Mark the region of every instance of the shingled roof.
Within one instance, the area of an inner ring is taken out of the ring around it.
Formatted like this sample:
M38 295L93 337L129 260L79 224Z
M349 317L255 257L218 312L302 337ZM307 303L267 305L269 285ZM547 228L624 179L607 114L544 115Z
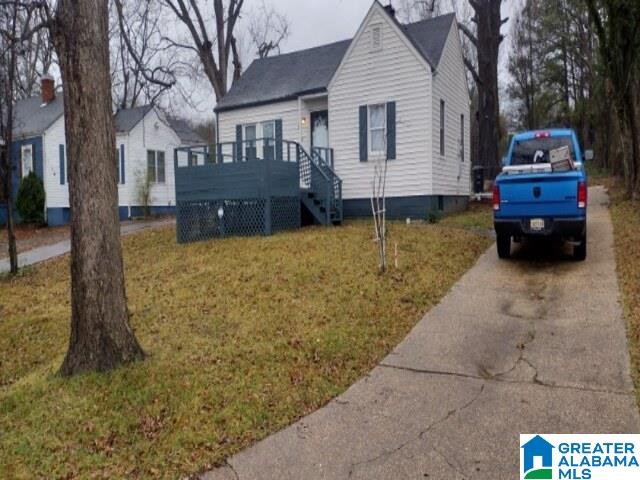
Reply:
M13 135L15 140L40 135L48 128L59 118L63 115L64 111L62 94L60 91L51 102L43 105L41 96L39 95L17 101L14 107Z
M257 60L252 63L239 80L235 81L231 89L216 106L216 112L293 99L306 94L325 92L330 81L342 60L352 40L346 40L330 44ZM435 69L439 63L455 14L452 13L405 25L401 24L391 17L426 61Z
M324 91L345 54L352 40L347 40L326 45L261 59L255 60L218 104L215 109L219 111L269 102L293 99L300 95Z
M180 140L183 145L197 145L205 143L204 139L194 130L186 120L180 118L174 117L168 117L167 120L170 126L178 136Z
M137 107L125 109L119 109L114 116L115 131L122 133L131 131L145 116L153 107L151 104Z

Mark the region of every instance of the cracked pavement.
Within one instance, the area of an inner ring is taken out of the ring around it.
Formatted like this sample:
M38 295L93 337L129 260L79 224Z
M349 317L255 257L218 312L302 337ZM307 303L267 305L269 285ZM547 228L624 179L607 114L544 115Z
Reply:
M566 249L550 244L524 244L514 249L514 259L500 262L492 246L446 296L374 370L325 407L228 459L223 467L202 475L202 480L299 479L511 479L519 477L519 433L640 433L640 419L634 399L623 316L618 301L611 224L604 189L590 188L588 260L580 264L571 260Z

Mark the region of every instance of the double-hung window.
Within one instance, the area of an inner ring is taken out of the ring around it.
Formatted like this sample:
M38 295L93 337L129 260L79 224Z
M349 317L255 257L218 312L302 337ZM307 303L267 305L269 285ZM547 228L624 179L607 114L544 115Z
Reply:
M275 121L262 122L262 136L264 144L263 147L264 159L271 160L275 158Z
M369 123L369 153L374 155L386 153L386 104L378 104L368 106Z
M33 159L33 144L26 144L21 147L21 169L22 177L25 177L34 170Z
M249 160L257 159L256 143L257 133L257 128L255 124L249 124L244 126L244 132L245 143L244 152L244 157Z
M165 174L165 152L161 151L147 150L147 172L150 183L165 183L166 179Z

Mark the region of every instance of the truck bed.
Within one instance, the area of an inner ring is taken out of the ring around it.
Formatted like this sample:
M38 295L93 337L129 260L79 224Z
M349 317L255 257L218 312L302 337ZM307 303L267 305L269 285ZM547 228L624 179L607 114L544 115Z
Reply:
M496 182L500 190L500 209L495 212L496 219L504 219L515 218L522 219L539 217L544 218L566 218L583 217L585 213L584 209L578 208L577 199L578 183L584 180L584 173L579 170L564 172L521 174L510 175L502 174L497 177Z

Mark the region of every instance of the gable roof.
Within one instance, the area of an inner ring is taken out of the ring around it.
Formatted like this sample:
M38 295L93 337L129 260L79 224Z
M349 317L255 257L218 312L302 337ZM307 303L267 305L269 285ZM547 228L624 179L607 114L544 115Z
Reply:
M254 60L239 80L235 81L231 89L216 106L216 111L220 111L275 101L294 99L301 95L324 91L341 61L351 41L351 39L330 44L266 58Z
M151 104L137 107L125 109L119 109L114 116L115 131L118 133L128 132L132 130L144 117L153 107Z
M180 140L183 145L196 145L205 143L204 139L194 130L191 127L188 122L182 119L174 117L168 117L167 119L170 126L178 136Z
M217 105L215 111L217 112L293 99L306 94L325 92L335 72L338 68L352 41L352 39L280 55L255 60ZM435 69L439 63L455 14L452 13L413 23L403 25L394 17L389 15L423 58Z
M435 69L440 61L452 23L456 18L455 13L452 13L405 25L400 25L402 30L404 31L409 39L424 58Z
M59 118L63 115L64 111L62 94L58 91L55 98L47 104L43 104L40 95L17 101L14 107L13 136L16 139L26 138L41 135Z

